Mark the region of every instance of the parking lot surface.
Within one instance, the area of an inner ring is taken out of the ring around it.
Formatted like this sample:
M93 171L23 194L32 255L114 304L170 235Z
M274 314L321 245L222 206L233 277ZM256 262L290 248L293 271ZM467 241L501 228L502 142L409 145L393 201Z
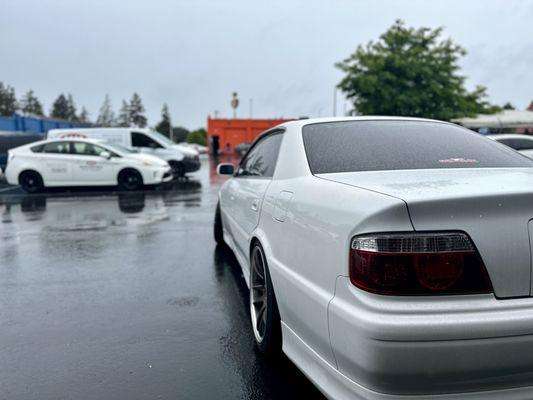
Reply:
M174 183L170 188L131 193L118 193L113 190L90 190L53 191L38 195L25 195L17 188L0 185L0 399L264 399L321 398L319 393L286 357L275 361L263 360L255 350L249 320L247 289L236 261L226 249L216 247L212 237L212 222L221 178L215 175L213 166L205 159L202 169L187 182Z

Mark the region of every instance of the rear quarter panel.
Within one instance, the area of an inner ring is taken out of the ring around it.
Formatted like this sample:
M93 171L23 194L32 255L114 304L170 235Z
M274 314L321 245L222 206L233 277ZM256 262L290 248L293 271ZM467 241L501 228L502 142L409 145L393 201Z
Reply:
M330 345L328 325L328 305L334 295L336 277L349 275L348 263L350 239L356 234L385 231L411 231L412 227L404 201L369 191L329 181L309 175L301 178L273 180L266 193L259 225L255 235L260 238L266 252L282 321L316 352L332 365L336 364ZM288 191L294 193L289 203L280 204L280 193ZM284 223L273 217L279 216L280 206L286 212ZM291 349L283 348L289 354Z

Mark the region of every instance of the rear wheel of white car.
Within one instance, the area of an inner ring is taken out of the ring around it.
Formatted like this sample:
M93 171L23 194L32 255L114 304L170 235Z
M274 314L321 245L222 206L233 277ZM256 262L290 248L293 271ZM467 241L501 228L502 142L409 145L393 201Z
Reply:
M215 210L214 229L214 238L216 243L221 245L224 244L223 232L223 228L220 209L220 205L221 204L217 203L216 212Z
M43 179L39 173L35 171L23 171L19 177L19 184L26 192L31 193L37 193L41 191L44 187Z
M282 341L280 316L264 251L260 243L256 242L252 248L250 268L250 312L253 332L258 349L265 355L272 357L280 354Z
M140 189L143 185L143 181L142 176L139 172L133 169L125 169L120 172L118 178L118 184L120 189L125 190L131 191Z
M185 167L183 163L181 162L174 161L170 161L169 164L172 170L173 174L175 178L183 178L185 175Z

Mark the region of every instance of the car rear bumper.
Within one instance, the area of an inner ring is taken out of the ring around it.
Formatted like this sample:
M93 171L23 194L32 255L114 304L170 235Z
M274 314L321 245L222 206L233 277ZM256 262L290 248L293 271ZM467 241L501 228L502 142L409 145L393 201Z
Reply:
M389 297L370 294L355 288L346 277L338 277L336 293L328 309L331 342L339 373L370 391L398 395L417 395L426 397L439 394L497 391L533 385L533 299L519 299L499 300L490 295L431 297Z

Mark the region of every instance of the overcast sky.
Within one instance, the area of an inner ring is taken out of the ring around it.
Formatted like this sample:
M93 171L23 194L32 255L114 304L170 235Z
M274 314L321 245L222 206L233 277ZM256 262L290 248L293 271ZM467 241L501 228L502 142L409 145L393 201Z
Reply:
M487 86L491 101L501 104L508 101L523 110L533 98L533 0L286 0L190 0L89 0L0 0L0 81L15 87L18 96L32 88L43 102L47 112L59 92L72 93L78 106L85 105L94 119L106 93L111 96L115 110L136 91L142 96L150 125L158 122L162 103L168 103L174 124L193 128L205 126L207 115L218 111L220 116L231 116L230 99L232 91L238 92L241 102L237 116L249 117L252 97L254 117L328 116L332 114L333 89L342 76L333 64L349 55L358 45L377 38L399 17L412 26L445 27L445 34L467 49L468 54L461 62L470 87L480 84ZM338 113L344 109L344 100L339 96Z

